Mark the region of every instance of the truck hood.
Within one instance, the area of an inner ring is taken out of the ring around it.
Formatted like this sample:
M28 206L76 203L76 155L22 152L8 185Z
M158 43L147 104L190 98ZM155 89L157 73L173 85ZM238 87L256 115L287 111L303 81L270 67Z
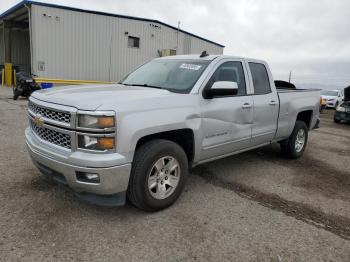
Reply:
M74 107L81 110L113 110L123 105L130 105L138 101L142 100L144 101L157 99L157 101L164 100L159 98L171 97L176 96L181 96L181 94L172 93L167 90L157 89L145 87L132 87L116 84L112 85L93 85L71 86L66 86L40 90L33 93L32 96L37 99L47 102Z

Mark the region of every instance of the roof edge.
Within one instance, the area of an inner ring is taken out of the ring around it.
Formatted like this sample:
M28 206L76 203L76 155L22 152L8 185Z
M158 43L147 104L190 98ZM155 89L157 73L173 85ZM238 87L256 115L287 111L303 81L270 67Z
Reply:
M177 30L178 28L158 20L139 17L124 15L109 13L100 11L96 11L67 6L40 2L27 0L23 0L17 4L7 10L1 14L0 15L0 20L2 19L13 12L25 6L26 5L32 5L45 6L55 8L63 9L72 11L88 13L92 14L108 16L128 19L156 23L168 27L172 29ZM197 35L181 29L178 30L181 32L191 36L223 48L226 47L223 45L218 43Z
M8 15L12 13L25 6L28 2L29 1L24 0L11 7L2 13L0 15L0 19L2 19Z

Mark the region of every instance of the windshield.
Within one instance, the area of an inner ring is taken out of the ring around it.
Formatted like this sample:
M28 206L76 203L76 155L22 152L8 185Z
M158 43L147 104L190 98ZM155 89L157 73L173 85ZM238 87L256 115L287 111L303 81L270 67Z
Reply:
M321 92L322 95L329 96L338 96L338 91L333 91L325 90Z
M159 60L154 60L143 65L127 76L119 82L121 84L135 86L143 86L153 88L157 88L169 90L169 91L179 93L189 93L207 66L212 61L204 60L184 60L163 59Z

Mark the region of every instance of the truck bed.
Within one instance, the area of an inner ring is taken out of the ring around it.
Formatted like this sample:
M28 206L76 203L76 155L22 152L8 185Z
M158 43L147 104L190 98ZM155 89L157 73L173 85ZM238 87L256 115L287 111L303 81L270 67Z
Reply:
M279 117L278 122L278 127L276 135L276 140L285 137L287 137L291 134L299 111L308 111L312 114L319 113L320 94L320 90L312 89L277 89L277 91L280 103ZM313 116L311 117L312 121L309 125L309 129L313 128L315 125L318 117Z
M320 92L322 90L320 89L302 89L286 88L276 88L277 92L280 93L295 92L312 92L316 91Z

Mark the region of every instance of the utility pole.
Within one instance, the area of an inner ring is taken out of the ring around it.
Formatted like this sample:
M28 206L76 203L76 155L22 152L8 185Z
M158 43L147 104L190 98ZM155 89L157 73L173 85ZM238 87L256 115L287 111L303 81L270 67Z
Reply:
M290 71L289 76L289 84L291 81L292 71Z
M180 26L181 22L179 21L178 21L177 36L177 42L176 51L176 55L178 55L179 40L179 34Z

